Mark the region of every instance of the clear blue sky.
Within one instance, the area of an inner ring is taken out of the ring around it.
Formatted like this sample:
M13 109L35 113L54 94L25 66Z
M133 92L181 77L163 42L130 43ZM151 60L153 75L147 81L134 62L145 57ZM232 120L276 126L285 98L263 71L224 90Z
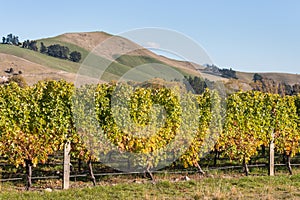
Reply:
M151 27L157 27L166 28L178 31L192 38L205 48L212 59L218 66L226 68L232 67L234 69L244 71L270 71L300 73L300 1L296 0L214 0L187 0L183 1L169 0L118 0L106 1L96 0L92 1L42 0L38 1L34 0L15 1L11 4L7 1L0 0L1 10L0 14L1 22L0 36L5 36L9 33L19 35L21 39L34 39L55 36L62 33L69 32L104 31L115 34L136 28Z

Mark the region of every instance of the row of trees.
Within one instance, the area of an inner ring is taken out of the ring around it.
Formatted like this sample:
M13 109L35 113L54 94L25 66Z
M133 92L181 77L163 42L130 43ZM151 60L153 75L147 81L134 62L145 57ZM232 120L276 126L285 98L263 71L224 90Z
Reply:
M231 68L229 69L223 68L225 69L220 69L220 73L222 74L222 77L226 78L230 78L237 79L236 72L236 71Z
M205 69L204 68L204 72L209 73L220 76L226 78L230 78L237 79L236 72L236 71L232 69L233 68L227 69L225 68L221 69L215 65L213 64L211 65L207 64Z
M46 47L42 41L40 45L40 51L38 48L37 45L37 41L30 41L28 40L23 42L22 48L27 48L34 51L38 51L38 50L43 54L62 59L68 59L71 61L75 62L79 62L81 59L81 53L77 51L73 51L71 53L69 49L67 46L63 46L58 44L51 45L47 47L47 45Z
M41 42L41 46L40 51L41 53L46 54L50 56L59 58L64 59L68 59L74 62L79 62L81 59L81 53L77 51L74 51L70 53L70 51L68 47L57 44L51 45L47 47L45 46L43 42Z
M91 170L91 160L99 160L106 164L107 157L110 152L115 152L131 161L129 165L123 166L121 162L117 169L131 171L142 170L148 172L152 178L151 170L163 167L174 162L180 162L184 167L193 166L198 168L200 173L204 173L199 165L200 158L211 151L217 150L232 159L238 160L245 164L245 171L248 175L247 164L262 145L268 145L274 136L276 150L290 158L299 152L300 133L299 128L300 95L283 97L254 91L233 93L222 103L217 92L206 90L200 95L188 93L183 94L178 88L150 87L144 88L123 84L114 84L86 85L76 89L72 84L63 81L49 81L38 83L32 86L22 88L13 83L0 87L0 155L6 157L9 162L17 166L22 165L26 166L27 176L27 188L31 186L31 167L41 162L46 162L48 155L63 148L63 144L67 141L71 142L73 156L88 161ZM221 108L223 103L227 103L227 109Z
M71 53L68 47L57 44L51 45L47 47L48 46L45 46L43 42L41 42L40 49L40 53L47 54L47 55L63 59L68 59L71 61L75 62L79 62L81 59L81 53L77 51L72 51ZM38 51L39 49L37 45L37 41L35 40L26 40L22 43L19 42L19 37L12 34L10 34L6 36L8 37L2 37L2 44L9 44L18 46L22 44L22 48L26 48L34 51Z

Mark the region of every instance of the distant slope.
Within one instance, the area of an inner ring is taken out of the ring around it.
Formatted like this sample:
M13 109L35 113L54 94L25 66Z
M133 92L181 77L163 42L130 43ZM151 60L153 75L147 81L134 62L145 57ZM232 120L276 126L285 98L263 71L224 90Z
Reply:
M300 75L298 74L281 73L269 72L268 73L262 72L257 73L267 78L272 79L275 81L279 81L284 82L288 84L293 85L297 83L300 83ZM237 76L239 80L249 83L250 82L253 80L253 77L255 73L241 72L237 72Z

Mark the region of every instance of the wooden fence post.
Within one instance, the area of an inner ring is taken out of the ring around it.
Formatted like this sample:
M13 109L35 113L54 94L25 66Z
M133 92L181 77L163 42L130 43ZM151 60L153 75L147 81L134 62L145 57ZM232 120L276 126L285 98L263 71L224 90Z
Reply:
M64 152L63 169L63 184L62 188L65 189L69 189L70 173L70 152L71 148L70 143L68 140L64 146Z
M274 170L275 172L274 165L274 146L275 148L274 141L274 134L272 131L272 137L271 141L269 145L269 176L274 176Z

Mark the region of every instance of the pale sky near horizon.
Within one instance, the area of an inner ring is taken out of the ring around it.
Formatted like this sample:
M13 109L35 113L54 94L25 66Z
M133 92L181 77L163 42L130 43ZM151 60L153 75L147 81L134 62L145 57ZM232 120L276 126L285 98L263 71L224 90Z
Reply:
M40 1L30 0L16 1L12 4L7 1L0 0L1 10L0 14L1 20L0 37L5 36L10 33L18 35L21 40L30 39L36 39L54 36L68 32L104 31L112 34L116 34L133 29L147 27L159 27L177 31L193 39L205 49L215 64L222 68L232 68L239 71L262 72L275 72L300 73L300 1L296 0L253 0L249 1L237 0L187 0L183 1L169 0L154 0L150 1L142 0L120 1L122 0L103 1L99 0L73 1L62 0Z

